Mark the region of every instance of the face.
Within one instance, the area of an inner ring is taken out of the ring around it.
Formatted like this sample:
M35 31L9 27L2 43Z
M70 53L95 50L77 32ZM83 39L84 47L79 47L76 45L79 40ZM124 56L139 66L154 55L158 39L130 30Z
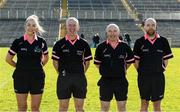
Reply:
M26 34L30 35L34 35L38 30L38 29L34 20L30 20L26 23L25 28L25 30Z
M152 20L148 20L150 21L146 21L145 24L144 28L146 32L149 36L154 35L156 32L156 23Z
M110 26L107 31L107 37L112 40L118 39L119 35L119 33L118 29L114 26Z
M77 23L75 23L77 22L73 20L69 20L67 24L67 33L71 35L73 35L77 34L77 32L79 29L79 27Z

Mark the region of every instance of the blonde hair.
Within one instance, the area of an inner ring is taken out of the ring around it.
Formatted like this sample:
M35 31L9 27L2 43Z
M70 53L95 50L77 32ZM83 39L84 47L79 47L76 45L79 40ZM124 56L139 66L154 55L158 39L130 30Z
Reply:
M77 30L79 30L79 26L80 28L79 23L78 19L77 19L74 17L69 17L66 21L66 28L70 20L71 22L71 20L75 21Z
M146 22L151 21L156 24L154 25L157 25L157 23L155 19L153 18L147 18L145 21L145 25L146 23Z
M106 28L106 34L108 32L109 28L113 26L114 27L116 28L119 33L120 33L120 29L119 28L116 24L112 23L113 24L109 24Z
M25 28L28 21L33 20L35 23L37 27L38 31L37 31L41 36L44 32L45 34L45 31L41 25L39 24L39 20L38 16L34 15L32 15L28 17L25 22Z

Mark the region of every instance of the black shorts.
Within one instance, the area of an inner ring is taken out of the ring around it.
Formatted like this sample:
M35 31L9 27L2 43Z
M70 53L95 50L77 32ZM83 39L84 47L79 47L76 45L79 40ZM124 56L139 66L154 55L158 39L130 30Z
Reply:
M158 101L162 99L163 99L164 95L165 87L165 78L163 73L154 73L156 74L151 75L153 74L139 74L138 77L138 85L141 99L147 100L148 101L150 100L154 102L154 101Z
M71 74L67 74L66 76L62 76L61 73L58 77L57 84L57 92L56 90L58 98L59 99L67 99L71 98L71 94L73 94L73 97L82 99L86 98L87 88L87 82L86 78L84 74L83 75Z
M99 90L100 98L101 101L108 101L108 102L112 100L114 94L116 101L123 101L127 100L128 86L128 82L126 78L119 80L120 79L116 80L117 79L113 80L115 79L110 80L112 79L107 80L109 79L103 79L101 78L98 83L99 87L100 86Z
M29 93L30 91L30 94L42 94L43 92L45 81L45 74L43 70L34 70L36 71L30 70L20 70L16 69L13 74L14 84L14 89L15 93L23 94L25 93Z

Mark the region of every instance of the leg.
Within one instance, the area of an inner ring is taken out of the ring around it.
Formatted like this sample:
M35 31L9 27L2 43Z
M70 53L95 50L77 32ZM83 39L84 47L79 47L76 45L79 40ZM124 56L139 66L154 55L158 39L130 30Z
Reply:
M69 99L61 99L63 100L59 100L59 112L67 112L69 105Z
M84 100L85 99L74 98L74 101L76 112L83 112Z
M155 112L161 112L161 101L157 101L153 102L153 107Z
M71 96L71 90L72 92L71 87L72 89L71 85L71 81L72 83L71 77L67 77L62 75L63 74L59 74L57 84L57 94L59 101L59 112L66 112L68 111L69 103Z
M126 110L126 101L117 101L117 107L119 112L125 112Z
M84 107L83 109L84 103L84 99L86 98L87 88L87 84L86 77L84 76L80 76L82 77L77 77L74 79L73 86L73 90L74 104L75 108L77 112L83 112L84 110L83 111Z
M18 106L18 112L27 111L27 100L28 94L20 94L16 93L17 102Z
M138 74L138 86L141 99L141 106L140 111L143 112L147 112L148 111L149 101L150 99L151 101L152 91L151 86L152 84L150 78L147 76L142 74Z
M153 85L153 94L152 98L153 106L154 111L160 112L161 110L161 101L164 97L165 85L165 78L163 73L161 74L157 74L155 78L154 76Z
M141 103L141 110L139 111L143 112L147 112L148 110L149 101L143 100L142 98Z
M28 87L29 77L25 74L27 74L26 71L20 70L21 69L16 69L14 72L13 77L14 81L13 79L14 85L14 92L16 93L16 97L17 101L18 111L21 112L27 111L27 106L28 108L27 104L28 92L29 92Z
M101 101L101 112L108 112L110 107L110 102L106 101Z
M100 84L99 92L100 96L99 94L100 98L101 104L101 112L105 112L109 111L110 105L110 101L112 100L113 96L113 89L111 88L114 88L110 85L105 85L101 86Z
M40 103L41 103L42 94L34 94L36 95L31 95L31 111L39 112Z

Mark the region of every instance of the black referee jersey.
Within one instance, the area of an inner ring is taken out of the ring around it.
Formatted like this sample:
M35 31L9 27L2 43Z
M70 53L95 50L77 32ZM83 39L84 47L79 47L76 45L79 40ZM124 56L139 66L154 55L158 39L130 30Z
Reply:
M155 38L156 39L150 40L151 39L147 38L147 35L144 36L136 40L134 47L134 52L135 60L139 60L139 65L138 72L143 73L156 73L163 72L165 70L165 66L164 61L165 60L172 58L173 56L172 52L169 45L168 40L164 37L160 36L157 34Z
M65 38L62 39L56 42L53 48L52 54L52 58L53 60L57 60L59 64L58 68L59 72L60 73L64 72L72 74L84 74L84 62L87 61L92 60L92 56L90 48L88 44L84 39L77 37L73 45L69 39L65 37Z
M94 64L100 65L99 70L101 76L102 74L102 77L112 77L110 78L117 77L125 77L126 71L126 64L129 64L134 62L134 57L133 53L131 49L125 42L120 41L114 50L108 42L109 41L105 41L98 45L98 47L96 49L95 55Z
M17 58L16 69L35 69L39 70L40 69L41 71L42 67L41 61L42 55L43 53L44 55L48 54L47 44L46 43L44 39L40 37L37 36L32 44L31 44L26 40L25 40L24 36L20 37L19 39L15 39L12 44L9 51L8 51L10 55L14 55L17 54Z

